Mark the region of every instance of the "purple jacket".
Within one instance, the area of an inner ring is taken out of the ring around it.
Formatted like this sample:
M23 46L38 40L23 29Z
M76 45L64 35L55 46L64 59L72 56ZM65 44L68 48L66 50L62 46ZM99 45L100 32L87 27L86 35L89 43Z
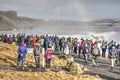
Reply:
M52 59L53 50L49 48L49 49L46 50L45 55L45 59L47 60Z
M18 48L18 52L19 58L25 58L26 57L27 49L25 45L22 45Z

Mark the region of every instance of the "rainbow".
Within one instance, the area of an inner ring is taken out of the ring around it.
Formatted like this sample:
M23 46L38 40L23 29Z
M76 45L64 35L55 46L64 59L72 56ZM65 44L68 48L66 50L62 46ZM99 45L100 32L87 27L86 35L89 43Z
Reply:
M80 16L82 21L87 21L91 19L87 18L88 11L85 5L79 2L81 1L77 0L74 0L74 5L76 8Z
M79 15L81 19L81 21L90 21L90 18L88 18L88 14L91 15L84 4L81 3L80 0L72 0L75 2L73 4L76 8ZM83 28L87 31L87 34L90 30L90 28L89 24L85 23L84 22L84 26L87 26Z

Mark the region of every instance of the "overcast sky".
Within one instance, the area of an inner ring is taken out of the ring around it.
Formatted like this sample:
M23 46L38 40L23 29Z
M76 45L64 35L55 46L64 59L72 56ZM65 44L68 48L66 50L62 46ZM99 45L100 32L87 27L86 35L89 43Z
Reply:
M17 11L19 16L24 16L36 18L49 19L57 19L68 20L77 20L86 21L98 19L105 18L120 18L120 0L0 0L0 10L15 10Z

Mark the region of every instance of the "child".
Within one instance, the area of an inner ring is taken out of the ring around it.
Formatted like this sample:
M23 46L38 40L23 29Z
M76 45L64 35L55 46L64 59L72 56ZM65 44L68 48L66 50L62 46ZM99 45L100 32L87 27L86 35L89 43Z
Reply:
M50 63L52 58L53 50L52 51L52 46L53 45L49 44L47 49L46 50L45 54L46 66L48 68L50 68Z

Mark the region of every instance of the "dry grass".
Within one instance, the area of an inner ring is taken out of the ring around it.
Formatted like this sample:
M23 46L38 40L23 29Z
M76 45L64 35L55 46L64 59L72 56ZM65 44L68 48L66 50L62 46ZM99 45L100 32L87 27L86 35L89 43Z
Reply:
M19 71L15 69L16 70L8 69L0 69L0 80L102 80L97 76L82 75L76 76L78 75L67 74L66 72L62 70L57 72L52 71L49 69L48 69L44 72L32 72L31 70L25 71ZM7 44L0 42L0 65L3 66L16 66L17 56L17 49L18 47ZM53 59L51 63L52 63L52 66L57 68L59 66L67 66L67 58L65 57L61 57L53 56ZM29 67L30 66L35 67L35 62L33 54L27 54L26 59L25 67ZM42 61L42 57L43 57L41 53L41 63Z

